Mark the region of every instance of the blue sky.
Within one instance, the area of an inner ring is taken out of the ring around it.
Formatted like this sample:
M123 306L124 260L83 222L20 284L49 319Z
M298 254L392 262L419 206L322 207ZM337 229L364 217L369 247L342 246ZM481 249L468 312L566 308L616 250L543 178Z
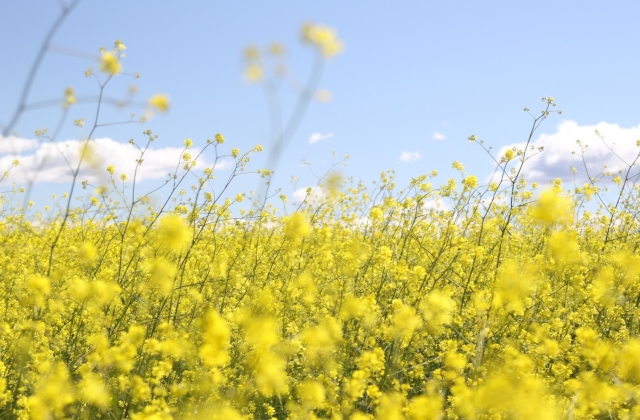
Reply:
M131 83L139 85L138 100L144 103L153 93L164 92L171 98L171 111L140 125L106 126L93 136L124 144L131 138L143 143L142 131L150 129L159 136L153 146L162 155L182 146L184 138L191 138L197 147L219 132L227 138L225 145L245 151L259 142L266 151L253 159L248 168L262 168L269 150L269 110L261 88L243 81L243 49L249 45L264 47L277 40L287 47L287 66L297 77L306 80L313 64L313 51L300 43L299 28L306 20L334 27L346 47L343 53L327 61L319 87L332 92L330 103L313 102L280 161L274 183L292 196L291 175L299 178L297 189L315 185L315 177L301 162L306 158L317 175L329 169L335 151L338 157L351 155L343 174L368 183L386 169L395 169L398 186L405 186L411 178L435 169L440 173L436 186L455 174L450 165L455 159L464 163L467 171L485 181L493 168L489 156L466 139L473 133L497 151L526 140L533 119L522 110L526 106L536 113L543 109L542 97L552 95L564 114L549 116L533 139L547 149L545 157L532 162L530 178L545 183L559 175L569 181L569 165L579 166L571 154L577 139L592 143L587 160L591 168L607 163L615 170L621 163L610 157L594 133L596 127L609 143L615 141L621 156L631 158L636 152L635 140L640 138L639 38L637 26L640 2L557 2L457 1L453 2L303 1L172 2L82 1L53 38L53 46L97 55L99 46L111 47L117 38L127 46L124 71L141 73L140 81L120 75L108 88L108 96L122 97ZM60 11L60 1L42 0L35 2L7 2L0 7L4 22L0 29L0 49L5 53L0 73L0 121L6 125L14 111L24 80L43 38ZM73 86L79 96L96 95L96 82L83 76L92 60L48 52L29 96L31 102L62 98L65 87ZM16 142L34 140L34 129L47 127L52 131L62 114L59 106L26 113L14 129ZM65 179L61 170L44 167L33 194L37 202L46 201L48 193L68 190L68 182L43 182ZM93 105L74 105L56 141L76 140L82 136L72 120L83 117L89 122L96 109ZM39 150L34 146L21 152L1 139L0 163L5 166L15 157L25 162ZM103 122L118 122L143 109L134 107L126 110L106 109ZM285 117L290 114L297 95L285 86L280 92ZM233 193L255 190L258 178L243 177L234 184ZM100 164L126 165L108 159L123 159L115 152ZM149 189L163 181L159 179L142 183ZM313 135L328 139L308 144ZM4 180L0 187L6 191L11 180ZM16 171L12 180L23 182ZM104 143L105 150L118 145Z

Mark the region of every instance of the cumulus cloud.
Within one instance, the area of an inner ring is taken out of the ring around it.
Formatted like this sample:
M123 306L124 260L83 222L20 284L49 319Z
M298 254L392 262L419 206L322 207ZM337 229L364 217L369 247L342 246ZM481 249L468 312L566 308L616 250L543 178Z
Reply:
M21 184L32 182L44 182L67 183L73 179L70 167L75 169L81 156L84 142L77 140L69 140L53 143L12 137L4 138L0 137L0 170L4 171L11 167L13 160L19 160L19 165L11 170L9 181ZM90 141L90 153L85 159L79 173L79 180L87 180L93 184L105 184L110 177L105 168L111 164L116 168L116 176L125 173L132 180L137 160L141 154L133 144L121 143L106 137ZM184 164L179 164L182 148L167 147L163 148L155 148L149 147L145 154L137 175L137 181L160 179L166 177L168 173L181 168ZM196 169L202 170L211 164L205 159L200 157L196 162ZM215 169L223 169L232 165L232 162L218 162ZM193 148L188 151L195 157L200 150Z
M326 141L332 138L335 135L332 133L323 134L319 133L313 133L310 137L308 141L308 144L313 144L322 141Z
M437 132L436 132L432 135L432 139L437 141L441 141L446 140L446 136L441 133Z
M636 143L640 136L640 126L625 128L606 122L601 122L595 125L580 126L574 121L564 121L559 124L555 133L549 135L545 134L539 136L531 143L535 148L544 147L544 151L533 157L525 163L523 174L528 181L546 183L556 178L560 178L567 182L573 182L574 176L570 169L571 165L577 169L576 180L580 183L586 182L589 176L595 176L601 173L607 164L607 171L614 172L628 168L640 151ZM497 156L503 156L506 150L514 147L523 148L526 143L514 143L500 149ZM584 164L580 146L576 143L578 139L587 147L584 153ZM601 135L602 139L596 134L596 130ZM589 174L585 169L585 163Z
M400 156L400 160L404 162L409 162L416 161L420 159L420 153L407 151L402 151Z
M20 153L27 150L32 150L38 147L38 141L31 139L27 139L19 138L11 136L11 137L4 138L0 135L0 154Z

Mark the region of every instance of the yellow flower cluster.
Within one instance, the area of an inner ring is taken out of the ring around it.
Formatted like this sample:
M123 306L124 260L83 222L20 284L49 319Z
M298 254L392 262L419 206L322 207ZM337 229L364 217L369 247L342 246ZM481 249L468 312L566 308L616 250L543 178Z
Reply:
M275 42L270 44L267 48L263 49L255 45L250 45L245 48L243 57L245 63L243 77L248 83L260 83L273 77L282 78L290 74L290 72L285 63L285 46L279 42ZM301 38L303 42L316 49L320 54L319 56L325 59L329 59L340 53L344 50L344 43L339 39L335 30L329 27L317 24L307 23L302 26L301 31ZM324 89L315 91L314 87L314 95L316 99L322 102L326 102L330 99L331 93ZM270 60L273 66L268 66Z
M302 26L302 36L304 41L318 48L324 57L332 57L342 52L344 48L342 41L338 38L334 29L326 26L308 23Z

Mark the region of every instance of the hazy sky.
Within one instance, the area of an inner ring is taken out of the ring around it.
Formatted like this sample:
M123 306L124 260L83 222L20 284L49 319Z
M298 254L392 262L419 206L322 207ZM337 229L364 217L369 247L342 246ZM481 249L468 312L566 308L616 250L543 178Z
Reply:
M640 3L632 1L607 2L419 1L267 1L82 1L51 40L55 50L83 51L87 58L67 56L51 50L46 54L27 101L62 100L65 87L73 86L79 98L98 95L96 80L85 78L84 70L95 65L100 45L110 49L117 38L127 46L124 73L140 72L139 81L120 74L106 89L107 97L125 97L129 84L138 84L137 101L143 105L153 93L168 93L172 110L143 124L103 126L94 135L104 156L99 168L112 164L121 172L133 167L136 157L127 141L145 142L141 131L149 129L159 136L145 162L148 189L161 183L163 174L175 167L184 138L192 138L195 149L220 132L227 140L221 152L235 146L244 152L259 142L266 150L251 161L249 169L261 168L270 149L270 109L262 89L243 80L243 49L249 45L266 47L273 41L283 42L287 50L286 63L291 75L306 81L315 61L312 49L300 43L300 25L308 20L333 27L346 47L343 53L325 62L320 88L332 92L330 103L313 102L280 160L274 184L288 194L316 183L314 175L302 162L305 158L316 175L326 173L334 156L351 155L343 174L368 183L386 169L395 169L398 186L405 186L411 178L435 169L441 173L433 184L438 185L455 174L450 165L455 159L464 163L467 171L485 182L493 167L485 151L466 140L474 133L497 153L505 147L526 141L533 119L522 109L527 106L534 114L543 109L542 97L552 95L563 115L552 114L533 137L535 144L545 146L546 152L529 165L529 179L545 183L559 175L570 181L569 165L575 165L584 174L581 161L574 154L577 138L588 144L587 163L593 171L607 162L614 169L622 167L595 135L595 128L628 161L638 150L635 144L640 137L640 85L638 81L640 33L637 23ZM0 2L0 48L4 54L0 70L0 121L5 126L13 115L26 77L45 35L61 11L62 0ZM68 169L53 145L35 143L34 130L46 127L53 132L62 114L59 105L26 113L14 128L15 139L0 139L0 170L4 171L16 157L23 163L0 186L0 192L40 171L34 197L46 201L44 194L68 189ZM57 139L59 149L71 157L82 135L72 120L94 121L95 105L73 105ZM136 105L123 111L107 106L101 116L102 123L127 121L131 112L144 113L143 107ZM283 82L279 93L284 121L290 117L297 95ZM232 193L255 190L258 177L239 178ZM217 171L222 179L229 171L221 164ZM211 163L214 155L208 154L199 163ZM296 187L289 182L292 175L300 179ZM40 167L43 156L51 157Z

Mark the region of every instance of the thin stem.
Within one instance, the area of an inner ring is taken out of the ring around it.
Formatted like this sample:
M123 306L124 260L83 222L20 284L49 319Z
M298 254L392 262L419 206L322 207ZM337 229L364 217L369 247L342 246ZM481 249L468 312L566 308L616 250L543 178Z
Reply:
M25 110L26 104L29 94L42 61L49 47L50 43L58 29L74 8L79 4L81 0L74 0L69 6L63 7L60 15L47 34L42 44L30 71L22 91L18 105L13 116L5 127L2 133L2 137L7 137L11 132L19 120Z

